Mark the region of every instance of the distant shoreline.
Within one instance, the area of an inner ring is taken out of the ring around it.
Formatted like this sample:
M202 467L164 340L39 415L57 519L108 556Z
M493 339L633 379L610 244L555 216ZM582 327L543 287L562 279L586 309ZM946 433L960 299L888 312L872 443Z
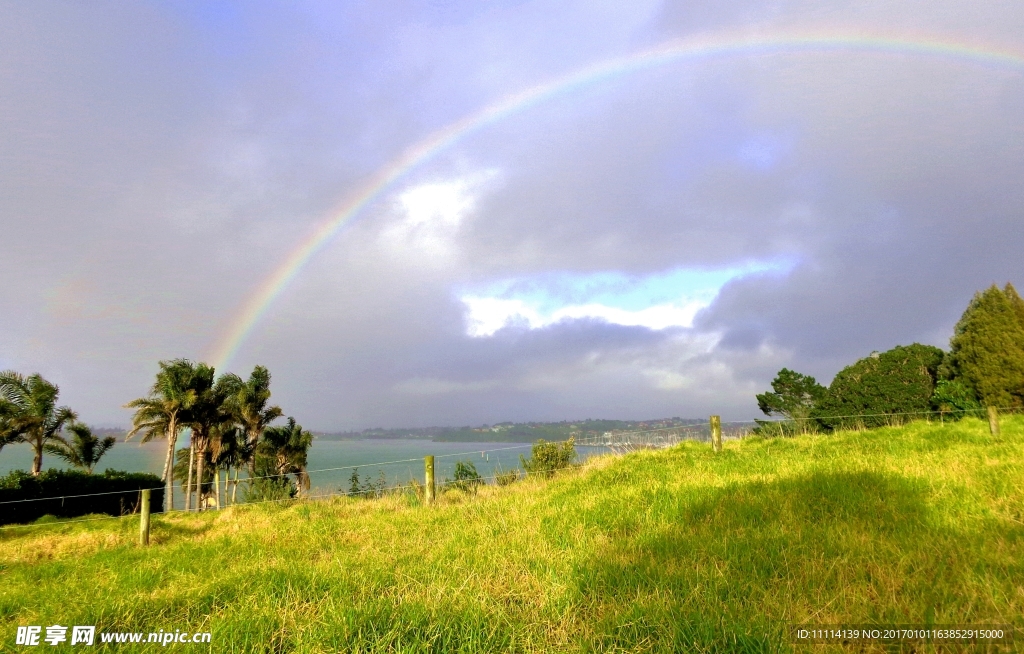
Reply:
M626 420L591 419L575 421L514 423L508 422L490 425L455 427L442 427L386 429L380 428L349 432L319 433L314 436L318 439L332 441L385 440L421 440L437 442L533 443L538 440L563 441L571 437L589 437L602 435L607 432L663 429L703 423L704 419L684 419L675 417L658 419L630 421Z

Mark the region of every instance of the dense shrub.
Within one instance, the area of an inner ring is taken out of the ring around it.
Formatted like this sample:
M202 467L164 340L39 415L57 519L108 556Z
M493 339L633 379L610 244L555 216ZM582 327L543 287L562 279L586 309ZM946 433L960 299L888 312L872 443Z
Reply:
M876 353L845 368L836 375L823 398L815 406L812 414L825 429L867 428L898 424L923 416L907 414L922 414L932 410L931 400L935 389L938 370L945 354L939 348L918 344L908 346L899 346L880 354Z
M297 496L298 490L295 484L289 479L283 476L257 478L252 480L245 491L245 502L261 502L287 500Z
M980 416L983 412L983 408L972 390L960 380L938 380L931 401L933 408L940 414L940 418L951 418L958 419L968 415Z
M95 513L102 513L117 516L138 511L141 489L151 488L151 511L159 512L163 504L164 490L163 483L158 476L144 473L131 473L109 470L101 474L90 474L82 471L49 469L34 477L24 471L16 470L0 479L0 524L27 523L46 515L66 518Z
M459 461L456 462L453 480L445 480L443 486L446 488L452 488L467 491L475 492L478 486L483 484L484 481L471 461Z
M549 443L543 440L539 440L532 446L531 457L528 461L520 454L521 464L528 474L539 474L549 477L556 471L570 466L576 458L577 454L574 447L574 439L572 438L562 443Z

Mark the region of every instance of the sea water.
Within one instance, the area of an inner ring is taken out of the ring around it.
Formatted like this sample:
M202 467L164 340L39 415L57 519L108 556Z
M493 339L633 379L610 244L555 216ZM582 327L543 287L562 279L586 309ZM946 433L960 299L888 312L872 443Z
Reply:
M465 442L438 442L416 439L363 440L339 441L315 439L308 453L307 462L312 491L317 494L345 493L350 489L352 472L357 472L361 482L376 482L382 472L388 486L413 480L424 482L424 456L435 456L435 478L438 483L453 477L456 462L461 461L472 463L481 476L492 484L494 474L521 467L520 454L529 459L532 445L527 443ZM96 469L98 473L106 469L161 474L166 454L166 442L154 441L145 444L130 441L117 443L101 460ZM0 452L0 476L14 469L30 470L32 462L32 451L28 445L20 443L6 446ZM576 446L580 461L608 450L602 447ZM44 453L43 468L68 468L67 464L57 457ZM187 439L180 439L178 447L187 446ZM182 503L176 492L176 505Z

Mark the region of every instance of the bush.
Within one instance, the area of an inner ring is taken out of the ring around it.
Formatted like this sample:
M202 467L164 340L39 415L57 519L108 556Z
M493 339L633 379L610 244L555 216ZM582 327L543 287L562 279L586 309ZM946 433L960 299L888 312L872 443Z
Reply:
M279 473L270 457L261 456L256 458L254 469L255 478L250 481L245 494L245 501L250 502L277 501L290 499L297 496L298 490L297 486L287 474ZM212 486L212 472L209 478Z
M446 489L452 488L467 491L475 492L478 486L483 484L484 481L471 461L457 461L454 473L454 480L445 480L442 486Z
M520 480L521 472L518 468L514 468L514 469L497 473L495 479L498 486L505 486L510 485Z
M15 470L0 479L0 524L29 523L45 515L67 518L97 513L118 516L136 512L139 506L141 489L151 488L151 512L162 511L164 492L164 484L158 476L144 473L132 473L108 470L101 474L90 474L83 471L48 469L35 478L25 471Z
M840 371L833 380L826 394L816 405L812 414L825 429L868 428L902 424L932 411L931 400L935 389L938 370L945 355L939 348L918 344L899 346L881 354L875 353Z
M253 502L279 501L296 498L298 490L294 482L283 476L277 477L253 479L245 492L245 502Z
M378 475L376 481L367 479L365 482L361 483L358 473L358 468L354 468L350 476L350 485L347 494L353 497L366 499L383 497L389 491L383 470L378 470ZM396 488L390 490L398 490L397 486Z
M983 408L976 398L974 392L959 380L939 380L937 384L931 400L932 405L940 414L942 418L949 417L955 419L959 419L968 415L979 416L984 412Z
M528 474L540 474L546 477L552 476L555 471L569 467L575 461L577 454L574 447L574 439L571 438L562 443L549 443L543 440L539 440L532 446L531 459L526 459L520 454L521 464Z

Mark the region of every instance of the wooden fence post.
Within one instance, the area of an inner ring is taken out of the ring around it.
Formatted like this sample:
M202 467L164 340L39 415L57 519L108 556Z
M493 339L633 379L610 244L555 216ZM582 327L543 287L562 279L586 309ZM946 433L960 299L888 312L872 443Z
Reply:
M716 415L710 416L710 428L712 445L715 452L720 452L722 449L722 437L720 416Z
M434 462L434 455L427 455L424 460L425 462L425 477L424 500L425 504L429 505L433 503L435 498Z
M999 437L1000 430L998 412L996 407L990 406L987 409L990 430L990 434L995 437Z
M151 489L143 489L141 492L141 510L140 527L139 544L142 546L148 546L150 541L150 509Z

